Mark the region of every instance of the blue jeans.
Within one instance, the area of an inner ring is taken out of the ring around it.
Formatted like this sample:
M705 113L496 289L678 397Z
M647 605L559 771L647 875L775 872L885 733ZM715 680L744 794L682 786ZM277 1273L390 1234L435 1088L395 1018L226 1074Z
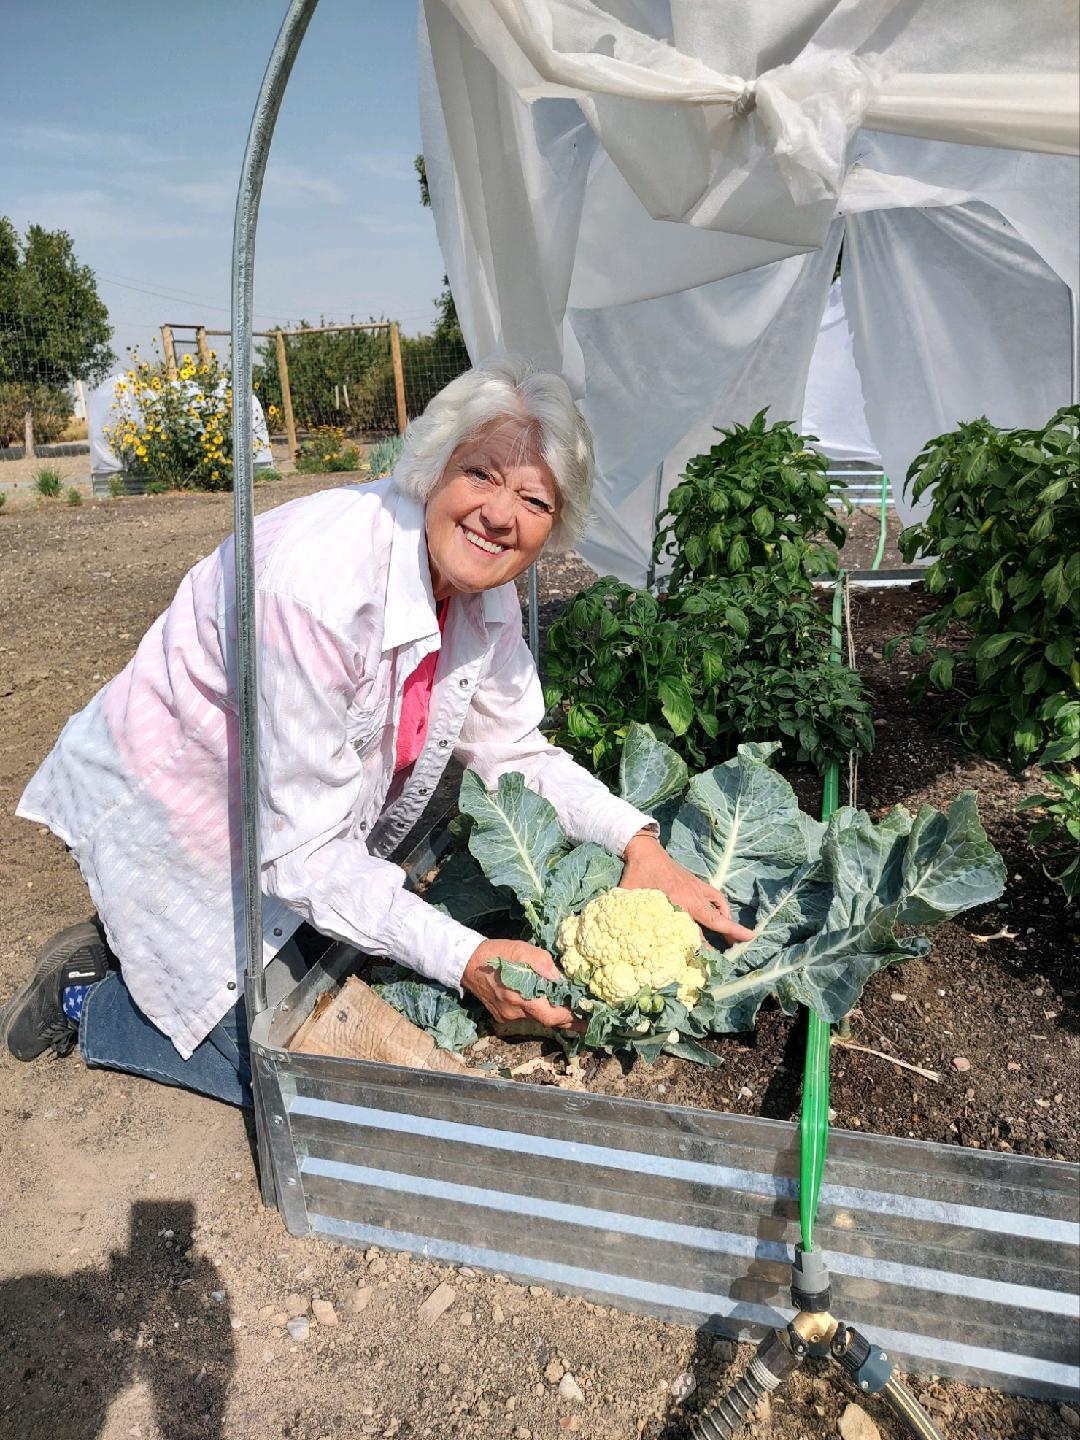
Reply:
M246 1015L242 997L184 1061L169 1039L141 1013L116 970L88 990L80 1023L79 1045L81 1054L87 1066L114 1069L194 1091L236 1106L252 1107L249 1060Z

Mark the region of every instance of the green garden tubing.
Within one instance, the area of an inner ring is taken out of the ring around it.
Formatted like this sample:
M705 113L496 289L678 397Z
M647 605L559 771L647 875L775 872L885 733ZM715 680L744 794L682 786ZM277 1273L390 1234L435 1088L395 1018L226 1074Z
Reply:
M888 476L883 470L882 474L879 519L879 536L876 552L871 565L871 571L879 570L884 553L887 537L887 524Z
M803 1250L810 1251L814 1248L814 1231L827 1148L829 1123L830 1025L811 1009L808 1014L808 1025L800 1122L800 1224ZM840 665L842 653L841 627L844 601L845 571L837 574L833 593L831 651L832 662ZM824 778L821 816L826 823L839 804L839 765L833 761L827 768Z

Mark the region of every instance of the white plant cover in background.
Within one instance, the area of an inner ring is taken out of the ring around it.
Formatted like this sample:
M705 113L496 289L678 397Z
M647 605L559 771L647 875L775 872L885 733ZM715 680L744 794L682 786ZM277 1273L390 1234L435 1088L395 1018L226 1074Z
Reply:
M831 460L881 465L881 457L867 429L865 401L858 370L853 357L851 337L845 312L840 283L837 279L832 285L808 370L800 430L818 437L818 448Z
M983 409L996 424L1037 424L1070 397L1069 283L1080 287L1076 11L1072 0L954 0L947 6L904 0L799 0L780 6L676 0L423 0L420 42L421 110L428 178L441 246L467 344L476 359L501 345L566 374L594 431L600 476L585 557L599 569L640 585L649 560L655 468L663 460L667 491L689 456L709 447L713 426L748 420L765 404L774 418L795 420L842 233L852 244L877 213L932 206L993 206L997 228L953 229L951 266L963 283L938 286L937 256L923 255L918 235L906 246L899 303L889 265L865 259L857 289L845 298L874 443L889 466L904 521L919 513L900 494L906 466L928 437ZM949 336L948 357L938 360L918 341L924 318L935 315ZM1013 284L1017 237L1043 273ZM984 376L987 403L973 412L959 375ZM1035 282L1039 321L1022 319ZM958 302L974 296L978 326Z

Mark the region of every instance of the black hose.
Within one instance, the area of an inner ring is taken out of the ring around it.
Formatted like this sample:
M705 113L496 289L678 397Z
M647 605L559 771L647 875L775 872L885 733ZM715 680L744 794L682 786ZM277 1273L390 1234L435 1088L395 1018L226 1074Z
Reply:
M782 1332L774 1331L763 1339L748 1369L725 1393L716 1397L709 1406L689 1421L692 1440L727 1440L736 1435L748 1413L767 1395L774 1391L801 1362L801 1356L795 1355L786 1343Z
M724 1394L715 1397L708 1408L690 1419L690 1433L694 1440L728 1440L736 1434L746 1416L768 1392L765 1386L760 1385L749 1370Z
M942 1433L904 1384L892 1375L880 1393L890 1410L904 1422L911 1434L921 1440L944 1440Z

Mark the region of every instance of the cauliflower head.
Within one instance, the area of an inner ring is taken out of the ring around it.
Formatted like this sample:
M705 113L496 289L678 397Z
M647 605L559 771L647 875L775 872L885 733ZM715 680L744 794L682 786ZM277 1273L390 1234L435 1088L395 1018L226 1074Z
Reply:
M557 938L563 972L587 985L592 995L612 1005L638 996L643 991L653 992L674 983L680 1001L692 1008L706 977L696 958L702 940L696 923L657 889L612 889L591 901L577 915L569 916L560 925Z

